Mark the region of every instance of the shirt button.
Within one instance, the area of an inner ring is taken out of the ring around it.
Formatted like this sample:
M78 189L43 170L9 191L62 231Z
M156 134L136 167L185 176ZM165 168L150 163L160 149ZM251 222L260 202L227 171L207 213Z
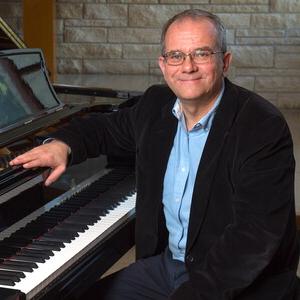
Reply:
M176 198L175 201L178 202L181 200L178 198Z
M185 172L185 170L186 170L183 166L181 170L183 171L181 172Z
M194 257L190 254L186 256L186 260L190 263L192 263L194 261Z

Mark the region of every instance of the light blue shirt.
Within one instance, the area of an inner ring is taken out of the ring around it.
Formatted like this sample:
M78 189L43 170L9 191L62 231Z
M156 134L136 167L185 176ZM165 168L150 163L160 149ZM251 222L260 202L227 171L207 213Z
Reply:
M174 140L172 149L170 154L164 179L163 194L163 200L164 212L166 220L166 224L169 234L169 248L172 253L174 259L184 261L190 210L193 191L197 170L210 129L212 124L216 109L218 107L224 91L224 83L222 90L210 111L198 121L190 131L187 131L184 115L181 110L180 99L176 100L172 111L174 115L178 120L177 131Z

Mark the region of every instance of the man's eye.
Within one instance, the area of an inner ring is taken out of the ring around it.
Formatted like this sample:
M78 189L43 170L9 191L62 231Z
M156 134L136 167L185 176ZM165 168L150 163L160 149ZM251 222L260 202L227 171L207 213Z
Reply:
M171 53L169 56L171 59L176 60L181 60L183 56L182 57L182 53L176 52L175 53Z
M210 52L209 51L205 51L201 50L202 51L198 50L200 51L195 51L194 54L195 57L204 58L209 56L210 54Z

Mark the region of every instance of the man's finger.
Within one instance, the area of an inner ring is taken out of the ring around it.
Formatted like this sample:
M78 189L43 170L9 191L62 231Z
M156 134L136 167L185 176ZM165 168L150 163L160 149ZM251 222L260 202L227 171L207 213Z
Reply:
M62 166L59 166L51 171L50 175L48 177L45 182L45 186L49 186L50 185L60 177L64 171L65 171L66 167L61 165Z

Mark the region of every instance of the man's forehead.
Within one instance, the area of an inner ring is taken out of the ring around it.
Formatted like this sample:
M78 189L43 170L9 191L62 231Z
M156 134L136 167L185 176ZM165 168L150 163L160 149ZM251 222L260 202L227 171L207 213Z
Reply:
M199 26L203 25L209 27L215 28L216 30L216 27L213 21L209 18L205 16L201 16L193 17L189 16L185 16L181 18L176 20L171 24L170 25L167 31L167 33L174 28L179 28L184 26L185 25L189 24L193 24L193 26Z
M169 44L173 44L177 41L181 43L183 47L186 46L182 43L186 42L188 43L193 40L199 41L201 40L205 43L197 46L210 46L216 42L217 40L218 33L214 23L210 19L206 17L196 18L186 17L181 19L180 19L171 24L166 33L165 39L166 47L168 43Z

